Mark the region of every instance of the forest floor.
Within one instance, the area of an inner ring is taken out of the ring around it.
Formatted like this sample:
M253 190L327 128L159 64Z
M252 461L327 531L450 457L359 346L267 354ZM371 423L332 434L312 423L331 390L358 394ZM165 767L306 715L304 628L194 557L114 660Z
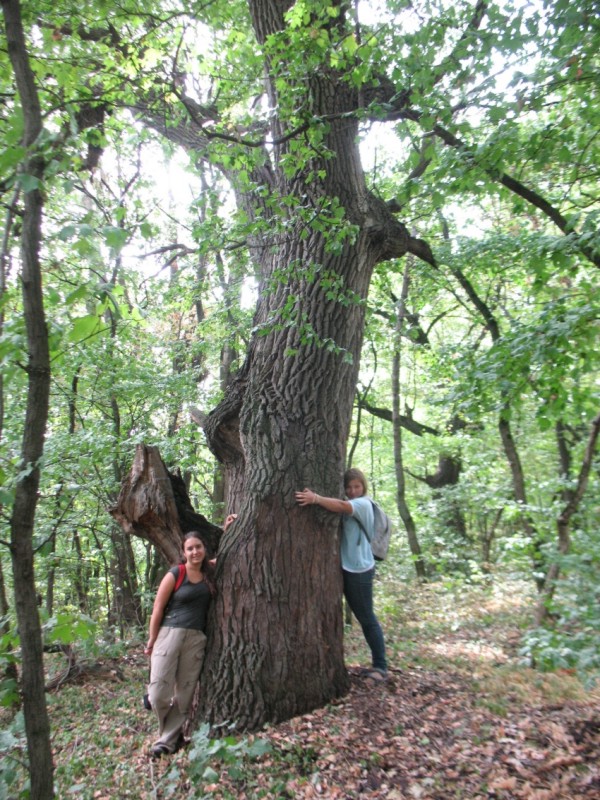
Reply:
M521 664L517 649L532 612L531 601L522 584L490 588L406 587L384 578L378 582L377 609L384 628L391 661L390 680L378 685L358 675L358 665L367 663L364 642L355 624L347 632L344 646L352 683L349 693L337 702L233 743L213 742L197 733L191 745L171 757L153 761L148 754L155 732L155 717L141 705L147 666L140 645L106 664L97 677L75 685L65 684L49 696L56 770L57 797L90 800L192 798L223 800L262 798L382 798L393 800L572 800L600 798L600 687L586 689L569 670L543 674Z

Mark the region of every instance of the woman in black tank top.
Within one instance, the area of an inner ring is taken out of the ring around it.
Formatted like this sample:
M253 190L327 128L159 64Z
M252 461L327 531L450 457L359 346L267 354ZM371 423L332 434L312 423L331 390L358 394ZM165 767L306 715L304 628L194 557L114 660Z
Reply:
M207 557L206 547L197 531L185 533L183 544L185 573L178 582L180 567L173 568L163 578L157 591L149 627L149 638L144 652L152 658L148 696L159 722L159 738L152 747L152 757L158 757L173 753L184 744L182 731L202 666L206 644L205 630L208 610L214 593L213 568Z

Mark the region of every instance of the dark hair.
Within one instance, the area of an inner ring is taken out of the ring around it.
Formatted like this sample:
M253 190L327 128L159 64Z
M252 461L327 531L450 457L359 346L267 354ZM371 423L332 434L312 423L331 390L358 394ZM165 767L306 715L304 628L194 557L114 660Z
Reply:
M352 480L358 480L362 484L363 488L363 494L366 495L368 494L368 483L366 477L363 472L359 469L355 468L349 468L344 474L344 487L345 489Z
M182 546L188 539L195 538L200 540L205 545L205 556L201 565L201 570L204 574L205 580L209 588L212 595L216 595L216 585L214 577L214 565L210 563L211 557L209 553L209 547L205 539L199 531L191 530L183 534L182 539Z

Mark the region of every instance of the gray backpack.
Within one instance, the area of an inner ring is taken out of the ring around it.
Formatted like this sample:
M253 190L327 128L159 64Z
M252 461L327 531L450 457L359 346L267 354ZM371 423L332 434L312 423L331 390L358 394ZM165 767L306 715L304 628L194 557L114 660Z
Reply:
M388 550L391 536L393 532L393 526L390 518L377 503L369 498L372 504L374 519L374 531L372 535L368 532L357 517L354 518L370 543L374 558L380 561L385 560Z

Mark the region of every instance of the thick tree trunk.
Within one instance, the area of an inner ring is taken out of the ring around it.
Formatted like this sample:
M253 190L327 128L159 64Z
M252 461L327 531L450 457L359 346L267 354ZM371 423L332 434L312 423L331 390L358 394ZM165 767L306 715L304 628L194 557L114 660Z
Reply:
M228 510L240 516L223 537L217 564L219 591L214 607L202 683L200 713L216 727L226 721L251 730L269 721L280 721L322 705L348 691L348 678L343 659L342 582L339 558L339 517L323 511L297 507L293 492L308 485L324 495L339 497L364 327L364 305L375 263L407 252L409 238L406 230L366 188L357 145L358 125L352 114L359 101L352 87L324 64L306 76L306 98L312 116L325 120L320 145L293 151L281 120L274 119L272 133L276 140L269 169L263 168L261 178L283 199L271 229L251 245L261 280L253 337L242 372L204 427L210 445L227 470ZM249 5L258 41L285 28L284 7L265 0L251 0ZM273 204L266 205L263 194L238 196L250 219L273 217ZM266 87L273 109L278 107L279 87L269 74ZM338 204L343 211L344 229L337 227L332 212ZM342 13L331 26L343 23Z
M216 601L203 684L210 687L201 699L202 711L213 724L229 719L243 728L257 728L265 722L285 719L325 703L347 691L348 679L344 665L338 516L296 507L294 491L308 485L327 495L339 495L360 349L363 317L362 305L344 306L328 299L320 285L297 280L270 293L257 318L258 328L268 319L277 319L289 295L299 298L299 315L311 332L305 344L301 325L283 326L274 324L267 335L254 340L243 377L244 392L239 410L239 445L233 467L244 475L228 484L240 490L230 494L228 510L240 515L224 536L218 559L219 594ZM356 253L345 252L342 258L333 259L316 239L302 252L280 252L273 268L298 260L304 264L318 263L344 277L349 287L365 296L367 268L361 270ZM225 402L226 422L231 425L230 408ZM217 409L206 430L217 420L222 409ZM219 438L210 440L219 455Z

